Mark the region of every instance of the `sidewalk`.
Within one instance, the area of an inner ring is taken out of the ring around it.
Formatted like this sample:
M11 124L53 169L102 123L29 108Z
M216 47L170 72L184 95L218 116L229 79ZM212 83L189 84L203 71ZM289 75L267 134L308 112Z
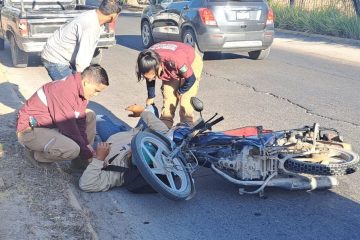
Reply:
M15 129L16 111L21 105L20 99L16 93L16 85L8 82L4 66L0 65L0 217L1 221L0 228L0 239L4 240L23 239L96 239L96 235L89 222L88 217L77 201L73 189L76 184L76 179L69 174L65 173L60 169L66 169L66 165L62 166L54 165L48 168L41 168L34 166L26 160L24 153L24 149L17 141L15 134Z

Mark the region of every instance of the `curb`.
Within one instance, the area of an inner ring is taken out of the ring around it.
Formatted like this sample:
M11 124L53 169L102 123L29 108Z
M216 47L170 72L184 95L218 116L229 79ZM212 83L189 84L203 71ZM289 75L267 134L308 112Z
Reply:
M337 37L326 35L317 34L313 33L301 32L290 30L275 28L275 39L276 37L276 33L285 34L294 35L298 37L309 38L315 38L323 41L332 42L330 43L344 44L354 46L360 46L360 40L344 38Z

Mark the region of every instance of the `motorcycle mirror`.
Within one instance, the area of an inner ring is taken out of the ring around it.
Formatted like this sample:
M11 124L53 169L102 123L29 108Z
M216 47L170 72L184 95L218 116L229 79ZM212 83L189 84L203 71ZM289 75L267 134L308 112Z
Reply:
M199 99L195 97L191 97L191 101L190 99L191 104L195 111L199 112L203 111L203 102Z

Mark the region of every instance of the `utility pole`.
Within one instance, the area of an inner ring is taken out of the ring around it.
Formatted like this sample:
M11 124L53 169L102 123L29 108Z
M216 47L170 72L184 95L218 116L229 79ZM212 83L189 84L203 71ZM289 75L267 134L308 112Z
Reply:
M360 16L360 0L353 0L355 10L357 15Z

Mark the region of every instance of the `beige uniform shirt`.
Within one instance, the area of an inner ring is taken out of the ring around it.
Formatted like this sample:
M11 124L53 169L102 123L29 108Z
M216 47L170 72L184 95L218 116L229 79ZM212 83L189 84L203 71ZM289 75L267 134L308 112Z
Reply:
M123 177L124 173L112 171L105 171L101 169L104 167L104 162L95 158L94 157L92 161L88 166L81 177L79 181L79 186L83 191L90 192L106 191L110 188L123 185L124 181ZM130 145L132 137L138 132L134 129L126 132L121 132L113 135L106 141L111 144L110 152L106 158L105 161L107 161L111 158L117 154L119 154L111 163L110 165L125 167L129 167L130 160L129 155L131 149Z

